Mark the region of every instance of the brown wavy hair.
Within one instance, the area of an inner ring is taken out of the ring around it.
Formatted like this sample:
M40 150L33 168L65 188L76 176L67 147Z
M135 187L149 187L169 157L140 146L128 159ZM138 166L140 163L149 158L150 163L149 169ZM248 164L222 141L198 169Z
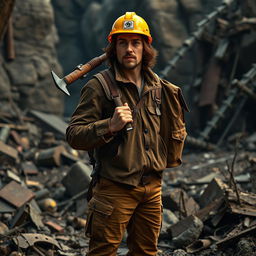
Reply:
M143 70L146 70L148 68L152 68L155 66L158 53L156 49L150 44L149 44L146 36L142 36L143 48L142 67ZM107 55L108 59L108 63L111 68L115 67L114 66L114 65L118 65L116 53L116 46L117 38L117 34L116 34L112 36L112 42L108 44L106 48L104 50Z

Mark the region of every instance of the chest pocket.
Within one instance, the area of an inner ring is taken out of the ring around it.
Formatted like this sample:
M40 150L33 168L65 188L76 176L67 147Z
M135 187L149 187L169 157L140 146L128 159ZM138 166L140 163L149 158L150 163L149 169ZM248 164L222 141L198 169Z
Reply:
M160 132L161 113L160 110L158 111L154 103L152 104L154 105L147 106L145 107L145 111L147 116L146 119L147 119L146 124L146 126L151 127L151 129L157 132L157 133ZM159 113L160 112L160 115Z
M154 106L148 106L147 109L150 114L154 115L161 116L160 106L156 106L158 105Z

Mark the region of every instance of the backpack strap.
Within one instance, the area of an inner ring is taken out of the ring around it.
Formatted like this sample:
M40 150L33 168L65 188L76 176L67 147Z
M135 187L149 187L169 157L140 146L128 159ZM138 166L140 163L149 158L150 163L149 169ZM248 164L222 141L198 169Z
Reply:
M158 88L152 91L152 98L155 103L159 106L161 105L161 94L162 88Z
M155 91L155 97L154 101L159 105L161 104L161 94L162 88L157 88Z
M158 105L162 104L161 103L161 98L162 86L158 88L154 91L153 95L153 99L156 103ZM160 85L160 79L159 77L155 72L154 75L157 81L157 84Z
M112 99L118 97L120 97L120 90L118 88L116 81L113 76L112 72L109 70L105 70L101 72L102 75L107 83Z
M101 84L108 99L108 100L121 101L121 93L119 89L112 73L109 69L105 69L107 70L104 70L95 75L94 75L98 80Z
M109 69L108 69L100 72L99 74L95 75L96 79L97 77L100 83L101 83L106 94L108 99L111 100L113 100L115 104L117 107L122 106L123 106L123 104L121 100L121 92L119 89L115 79L112 73ZM127 124L126 125L126 130L129 131L133 129L131 124L129 123Z
M156 89L152 91L152 98L155 103L156 107L156 111L157 115L159 115L160 117L161 113L160 109L161 103L161 97L162 87L160 83L160 79L156 73L154 73L154 75L157 81L157 84L161 86Z

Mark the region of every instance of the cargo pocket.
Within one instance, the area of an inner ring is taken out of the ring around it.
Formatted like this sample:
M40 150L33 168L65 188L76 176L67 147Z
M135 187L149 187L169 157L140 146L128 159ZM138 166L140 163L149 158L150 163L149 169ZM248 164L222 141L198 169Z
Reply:
M185 127L183 128L178 130L172 131L171 137L169 141L168 150L167 167L175 167L181 164L182 160L182 153L184 145L184 142L187 135Z
M88 205L88 211L87 220L85 228L85 233L87 237L92 237L97 240L100 239L100 240L104 238L104 231L107 227L108 220L111 215L113 211L113 206L110 205L106 203L102 202L98 200L93 197L89 202Z

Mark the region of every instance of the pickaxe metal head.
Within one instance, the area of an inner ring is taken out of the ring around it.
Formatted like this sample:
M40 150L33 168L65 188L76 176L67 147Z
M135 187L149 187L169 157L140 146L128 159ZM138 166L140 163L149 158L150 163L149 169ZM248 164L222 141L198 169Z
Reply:
M63 78L62 79L57 76L52 70L51 73L55 84L58 89L59 89L67 95L70 96L70 94L68 90L67 91L67 86L75 81L80 78L82 78L89 72L98 66L104 61L108 58L107 57L106 53L92 59L87 63L85 64L81 64L76 67L74 71L67 75Z
M65 82L64 78L60 79L52 70L51 73L51 74L55 84L58 89L59 89L67 95L70 96L70 94L68 90L67 89L67 85L69 85Z

